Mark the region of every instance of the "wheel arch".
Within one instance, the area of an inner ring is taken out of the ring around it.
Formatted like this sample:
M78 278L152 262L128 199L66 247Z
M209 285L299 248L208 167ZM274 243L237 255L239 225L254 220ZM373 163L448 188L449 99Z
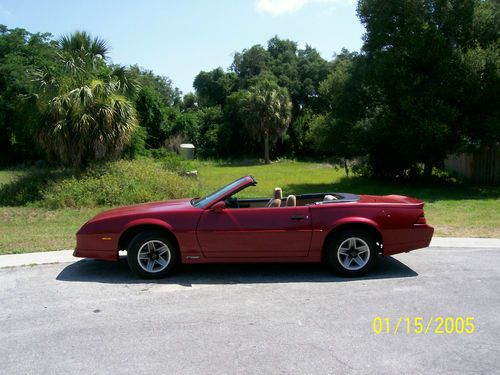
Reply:
M382 254L383 244L383 238L381 233L376 224L367 220L365 221L346 221L339 223L332 228L327 235L323 243L322 250L322 259L324 259L326 249L329 242L337 235L342 232L350 230L358 230L366 232L373 236L378 244L378 252Z
M175 248L174 250L180 255L180 250L179 243L171 227L166 223L160 220L139 220L141 221L132 222L127 225L125 229L121 234L119 238L118 245L118 250L126 250L128 245L133 238L139 233L148 230L155 230L160 232L163 234L174 244Z

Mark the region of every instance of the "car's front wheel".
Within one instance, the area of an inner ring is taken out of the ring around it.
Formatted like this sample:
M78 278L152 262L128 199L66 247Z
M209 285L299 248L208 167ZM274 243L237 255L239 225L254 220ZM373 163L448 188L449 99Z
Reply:
M162 278L168 275L174 269L178 262L178 258L176 249L173 243L162 233L158 231L143 231L136 235L131 241L127 249L127 258L129 266L133 272L142 277L150 279Z
M377 247L376 242L369 233L359 230L349 230L340 232L333 237L328 243L326 249L326 258L331 267L340 275L351 277L361 276L367 273L373 266L376 260L377 254Z

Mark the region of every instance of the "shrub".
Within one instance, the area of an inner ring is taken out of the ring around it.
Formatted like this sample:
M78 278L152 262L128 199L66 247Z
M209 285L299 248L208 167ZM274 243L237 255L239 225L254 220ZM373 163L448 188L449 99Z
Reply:
M150 158L154 158L158 162L166 169L177 173L182 175L186 172L196 169L197 162L193 160L187 160L178 154L171 151L165 148L161 148L157 149L152 149L146 150L145 155Z
M146 140L148 133L146 129L142 126L137 126L131 136L130 144L126 146L123 151L123 156L127 158L132 159L142 156L146 155Z
M46 167L35 168L34 167L21 172L21 177L19 177L10 182L3 184L0 189L0 205L5 206L20 206L36 202L42 200L42 188L46 186L50 183L70 176L75 174L75 171L68 169L50 169Z
M73 207L88 207L122 205L161 200L191 197L196 195L196 186L194 182L180 176L172 171L165 169L162 163L149 159L144 158L136 161L121 161L107 164L100 168L93 169L80 177L72 177L50 184L42 193L42 205L50 208Z
M161 159L142 158L135 160L123 160L115 162L109 162L99 166L94 166L84 171L77 171L70 169L56 169L30 170L21 178L16 181L3 185L0 189L0 205L32 205L55 209L60 208L73 208L124 205L144 202L197 196L198 187L197 182L187 178L182 177L175 171L166 168L167 163Z

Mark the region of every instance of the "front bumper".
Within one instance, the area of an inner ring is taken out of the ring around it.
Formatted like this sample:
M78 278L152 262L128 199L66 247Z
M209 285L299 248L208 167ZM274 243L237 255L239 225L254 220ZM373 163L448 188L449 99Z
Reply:
M114 233L84 234L77 233L76 238L76 247L73 253L73 256L78 257L118 261L118 234Z

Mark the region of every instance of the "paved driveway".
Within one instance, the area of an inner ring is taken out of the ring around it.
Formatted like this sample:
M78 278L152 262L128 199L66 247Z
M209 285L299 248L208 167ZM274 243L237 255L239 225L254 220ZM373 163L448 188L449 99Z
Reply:
M183 267L174 277L157 282L144 282L131 275L125 262L113 263L83 260L71 263L0 269L0 374L48 373L55 374L137 373L189 374L284 373L492 373L500 369L500 249L430 248L381 260L370 277L352 280L335 277L320 265L212 265ZM400 317L423 317L426 323L430 317L474 317L475 333L436 334L434 322L427 334L406 333L406 326L395 334L374 334L373 319L378 317L391 319L391 331Z

